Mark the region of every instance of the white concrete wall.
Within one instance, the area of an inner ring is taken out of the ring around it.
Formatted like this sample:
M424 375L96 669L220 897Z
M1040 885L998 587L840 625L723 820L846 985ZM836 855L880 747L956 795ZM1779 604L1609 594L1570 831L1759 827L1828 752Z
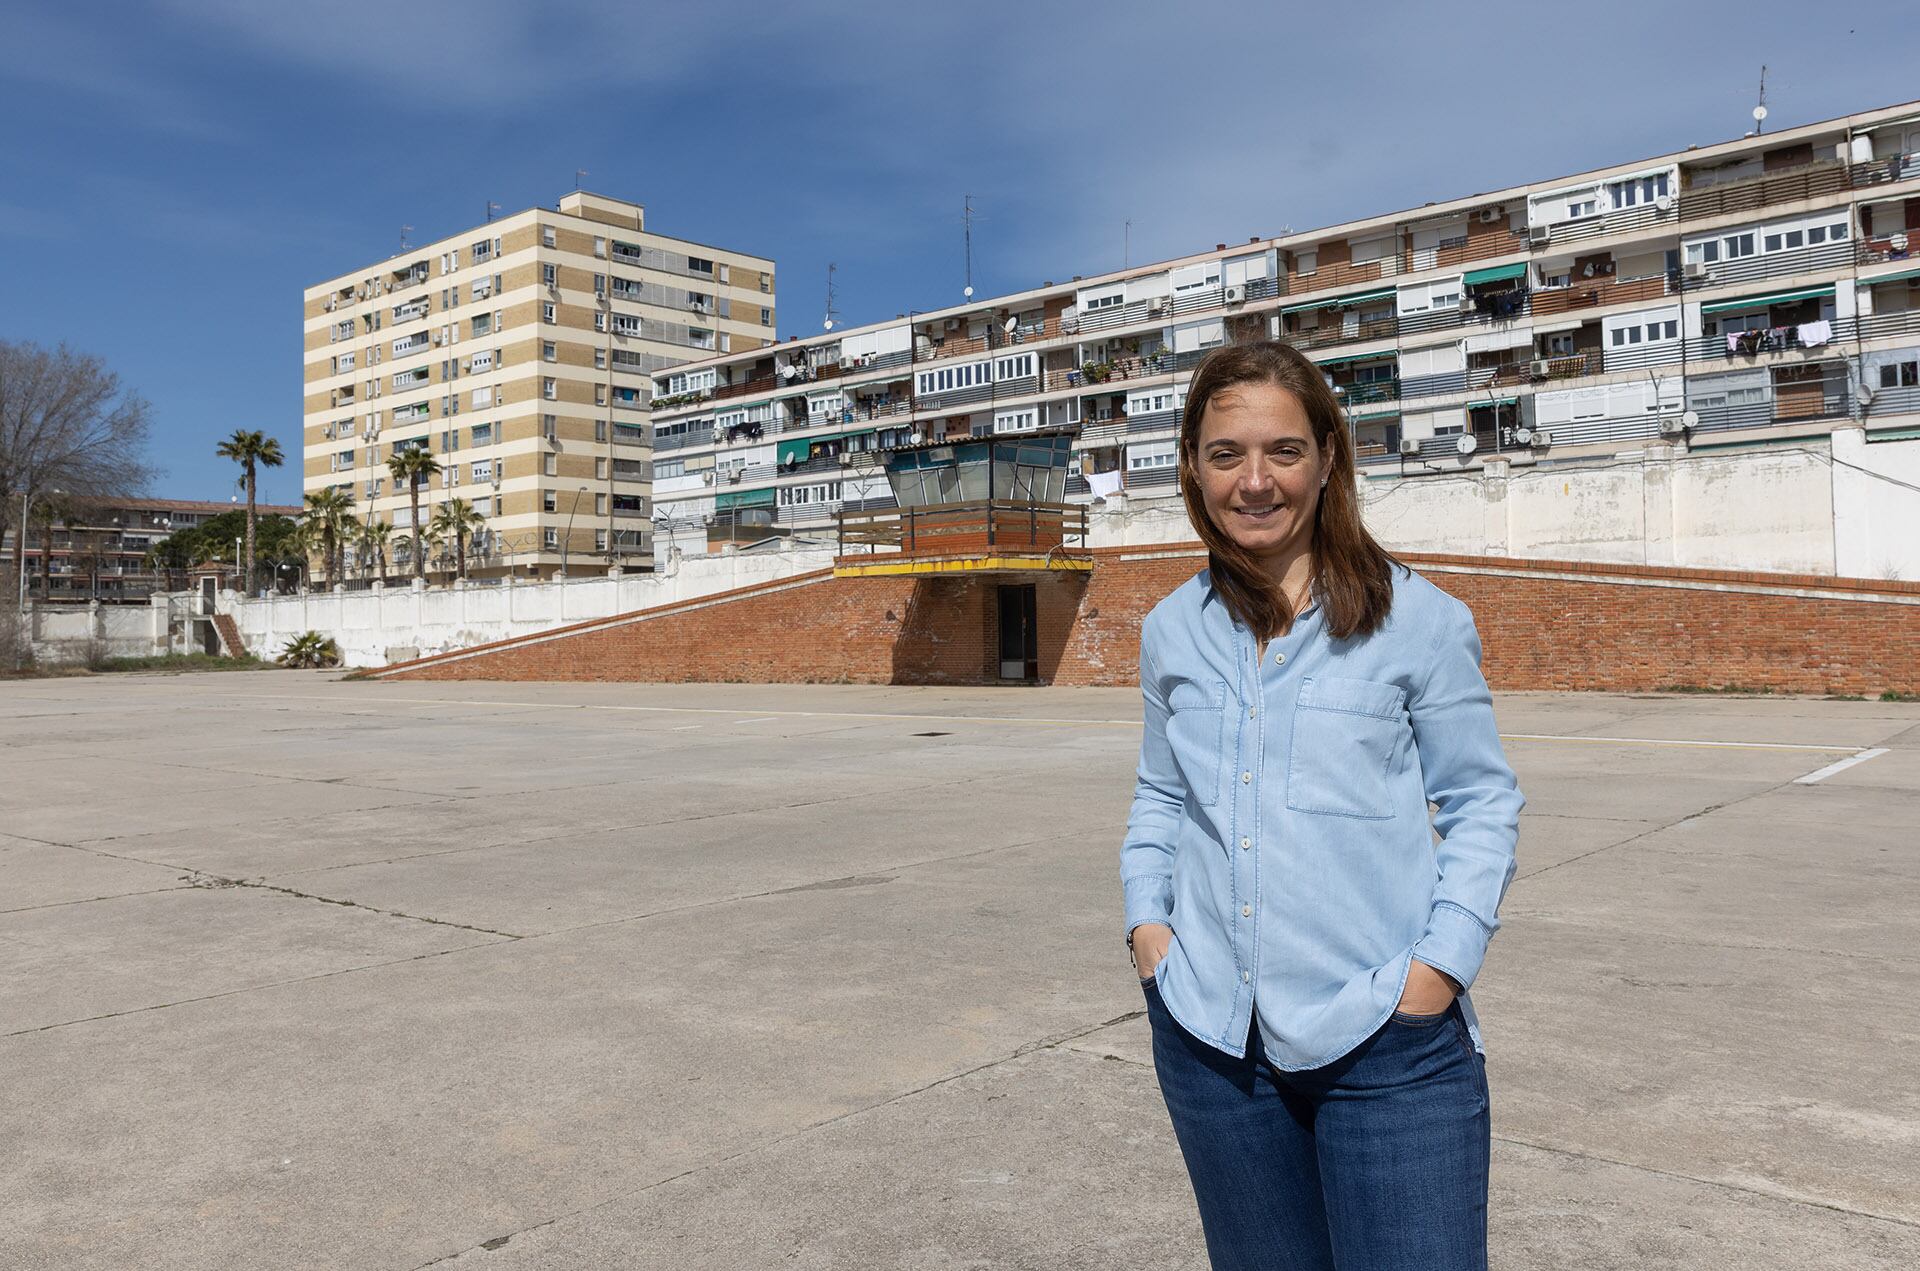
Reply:
M1833 433L1832 498L1834 516L1836 573L1851 576L1920 580L1920 438L1869 442L1863 430L1850 428Z
M29 607L29 629L34 659L43 663L81 663L93 655L104 657L139 657L192 652L187 638L190 597L175 597L172 604L171 646L169 650L169 605L166 597L160 596L143 605L103 605L96 601L85 605L35 604Z
M263 658L277 657L289 640L311 629L332 637L340 646L345 666L375 667L589 620L664 605L785 578L832 566L832 548L785 546L742 553L680 558L661 573L573 577L562 581L415 590L409 587L248 599L222 593L218 608L235 616L248 649Z

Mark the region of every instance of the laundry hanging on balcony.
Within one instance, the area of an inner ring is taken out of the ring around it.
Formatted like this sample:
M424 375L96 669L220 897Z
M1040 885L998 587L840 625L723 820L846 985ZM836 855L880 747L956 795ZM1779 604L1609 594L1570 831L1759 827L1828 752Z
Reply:
M1797 331L1799 343L1806 348L1820 347L1828 343L1832 337L1831 322L1825 319L1799 325Z

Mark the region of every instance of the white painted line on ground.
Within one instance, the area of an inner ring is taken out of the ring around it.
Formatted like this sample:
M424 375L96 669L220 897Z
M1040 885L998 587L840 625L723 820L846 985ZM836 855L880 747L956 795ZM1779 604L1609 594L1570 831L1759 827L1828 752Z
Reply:
M700 729L704 725L696 724L676 726L669 731L683 731Z
M1854 766L1888 753L1887 748L1873 748L1864 750L1810 773L1795 779L1795 784L1813 784Z
M775 716L766 716L762 717L737 721L742 724L752 724L764 722L774 722L779 717Z

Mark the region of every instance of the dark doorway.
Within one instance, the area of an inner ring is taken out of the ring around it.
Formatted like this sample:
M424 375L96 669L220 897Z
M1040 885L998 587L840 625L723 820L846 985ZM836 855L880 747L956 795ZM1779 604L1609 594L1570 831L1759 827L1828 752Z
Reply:
M1005 680L1037 681L1038 677L1037 589L1035 584L998 585L1000 679Z

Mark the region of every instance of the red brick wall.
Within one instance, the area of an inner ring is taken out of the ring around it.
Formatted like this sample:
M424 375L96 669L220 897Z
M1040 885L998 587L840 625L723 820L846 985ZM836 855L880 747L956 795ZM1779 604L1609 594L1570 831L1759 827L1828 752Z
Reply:
M776 584L429 659L378 673L386 678L984 684L999 682L997 588L1003 581L1036 585L1041 680L1070 685L1122 685L1136 682L1139 626L1151 607L1200 568L1204 558L1192 544L1164 549L1100 549L1092 574L833 578L825 573ZM1783 692L1920 692L1920 584L1647 567L1409 555L1406 561L1475 610L1490 683L1501 689L1651 690L1679 686L1762 688Z

